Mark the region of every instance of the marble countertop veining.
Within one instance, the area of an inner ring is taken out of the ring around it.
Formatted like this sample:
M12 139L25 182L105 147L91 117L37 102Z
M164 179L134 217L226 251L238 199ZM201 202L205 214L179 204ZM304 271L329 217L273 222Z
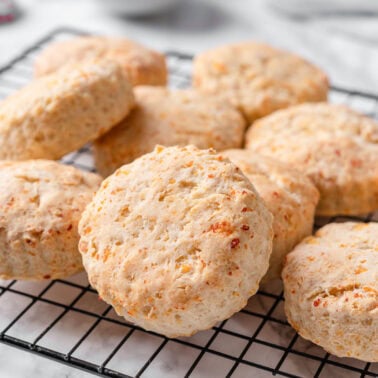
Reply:
M327 15L313 14L309 16L294 16L281 11L272 6L273 0L238 0L228 1L206 0L186 0L177 8L163 15L130 20L105 13L96 0L18 0L23 15L14 23L0 26L0 66L8 61L45 34L58 26L69 26L98 33L128 36L160 50L176 50L194 53L219 44L241 40L258 39L299 53L321 66L330 76L332 83L346 87L378 93L378 15L337 13ZM0 378L10 378L65 377L69 378L88 377L92 375L44 358L0 344ZM177 377L195 356L193 350L169 342L161 355L145 372L145 376L156 376L157 371L163 372L161 376ZM130 342L123 352L129 359L111 360L110 368L122 366L131 374L137 372L146 357L162 341L153 335L148 344L143 343L141 335L137 330L130 338ZM111 342L117 342L119 335L116 328L109 329L105 327L98 330L89 343L75 353L83 358L89 358L93 353L106 354L112 347ZM6 293L0 299L0 328L6 325L26 304ZM276 364L283 354L279 351L273 352L262 345L254 345L245 357L261 364ZM27 316L24 326L30 328L14 328L11 333L16 336L27 329L29 333L21 336L32 340L34 335L38 333L42 316L47 316L42 306ZM239 355L245 346L242 340L231 340L225 334L215 340L211 347L225 353ZM274 342L285 344L293 337L293 330L289 327L278 327L274 324L266 327L261 337L276 338ZM227 322L227 327L240 333L250 336L257 325L247 321L241 312ZM313 375L317 365L306 364L294 358L285 360L285 368L298 375L308 377ZM215 376L222 377L221 365L207 353L198 366L196 376L205 376L210 370ZM90 321L84 319L77 324L76 320L62 325L68 329L66 337L61 338L60 342L68 344L70 336L90 325ZM240 366L235 372L235 377L244 377L253 373L254 378L272 376L264 371ZM192 338L193 342L203 346L212 334L212 330L200 333ZM302 348L309 348L312 354L324 355L324 351L308 343L303 343ZM39 291L39 284L16 283L24 290ZM257 299L251 301L250 307L257 312L267 304ZM56 339L47 337L44 342L47 346L56 344ZM340 372L340 377L355 377L345 370ZM66 290L63 295L69 300L76 293L70 293ZM280 306L275 316L283 316ZM84 305L94 305L98 302L93 300ZM361 363L355 362L356 366L361 367ZM56 313L47 313L53 317Z

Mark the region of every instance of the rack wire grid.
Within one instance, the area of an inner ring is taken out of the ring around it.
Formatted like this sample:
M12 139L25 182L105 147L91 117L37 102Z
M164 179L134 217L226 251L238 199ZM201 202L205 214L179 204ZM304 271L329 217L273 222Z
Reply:
M86 275L83 273L66 279L38 282L12 281L0 281L0 342L105 377L179 377L183 376L200 377L268 377L274 375L290 377L353 377L378 376L378 363L368 363L348 358L337 358L327 353L321 348L303 339L288 325L283 310L282 287L279 283L257 293L243 310L209 330L200 332L189 338L169 339L126 322L115 314L112 308L98 298L96 291L89 286ZM35 56L50 43L86 33L78 30L61 28L52 32L23 52L0 70L0 100L30 81L32 74L32 67ZM346 104L373 117L378 118L378 96L370 94L333 87L330 96L330 101ZM172 51L167 53L170 76L170 86L178 88L189 86L192 56ZM63 162L85 170L94 171L90 145L64 157ZM340 222L348 220L378 221L377 213L363 218L351 217L340 217L317 219L316 228L332 221Z

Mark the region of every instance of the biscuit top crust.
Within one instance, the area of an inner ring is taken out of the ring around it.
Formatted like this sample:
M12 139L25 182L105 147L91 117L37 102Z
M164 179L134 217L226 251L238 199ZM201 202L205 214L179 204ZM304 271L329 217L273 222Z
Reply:
M303 300L310 301L313 307L319 307L322 311L339 312L347 311L353 316L367 312L378 317L378 223L366 223L348 222L346 223L331 223L320 229L316 234L305 239L287 256L283 275L287 288L290 288L292 294L300 295Z
M129 112L134 105L134 98L131 86L119 65L110 61L103 60L65 66L59 71L37 79L10 96L0 103L0 159L23 160L34 158L40 158L59 159L65 154L81 147L86 143L98 137L123 119Z
M353 214L361 214L376 210L378 202L377 186L378 180L378 167L377 163L378 149L378 124L375 120L371 119L343 106L324 103L317 104L305 104L279 111L271 115L256 121L246 134L246 147L254 151L271 157L293 166L310 177L321 193L321 198L317 211L318 215Z
M193 80L194 86L213 93L226 94L238 104L251 122L255 119L263 116L277 109L302 102L311 101L322 101L326 99L329 85L327 77L320 69L303 59L291 53L277 49L265 44L254 42L246 42L222 46L200 54L195 58Z
M199 327L207 328L220 319L229 316L244 306L248 297L256 292L258 283L267 270L272 240L272 217L249 181L234 164L218 155L212 150L199 150L193 146L164 148L158 145L154 151L119 169L104 181L96 196L84 213L79 226L81 235L80 248L90 281L104 299L112 303L118 313L133 321L144 319L147 323L142 326L171 336L194 333Z
M241 147L246 123L239 111L234 106L215 96L210 96L193 89L179 90L173 90L163 87L139 86L134 89L136 100L136 106L128 117L109 132L95 142L95 149L96 165L104 175L110 174L121 165L127 163L144 154L152 151L156 144L168 146L193 144L199 148L214 148L218 151L226 148Z
M62 231L66 229L73 222L77 225L80 214L90 198L100 185L102 178L96 174L82 171L70 166L47 160L30 160L21 162L9 161L0 161L0 181L1 185L0 198L0 230L7 230L8 238L30 229L43 231L49 228L60 227Z
M95 174L81 171L73 167L46 160L31 160L22 162L6 161L0 161L0 276L5 279L43 279L63 277L77 272L83 268L77 246L79 241L78 224L82 212L101 183L101 177Z
M35 65L35 75L38 76L46 75L59 69L64 65L72 63L77 63L87 60L109 59L118 62L127 72L132 85L141 85L145 84L154 85L165 85L167 80L167 69L164 55L149 49L138 43L127 39L91 36L83 36L71 40L59 42L52 44L48 47L37 57Z
M333 354L340 357L351 357L370 362L378 361L378 223L346 222L348 223L331 223L320 229L316 234L305 239L290 253L286 257L286 262L282 274L285 296L285 310L288 320L301 336L314 342Z
M74 64L63 68L60 72L45 76L31 82L26 86L6 98L0 102L0 131L13 128L14 124L21 123L26 116L29 118L43 119L44 113L50 114L57 102L67 97L66 101L75 101L71 97L95 85L100 80L100 84L106 85L106 82L116 90L115 84L118 83L119 87L118 92L125 92L124 88L129 86L118 65L109 61L96 61L94 60L85 64ZM83 113L86 109L82 109Z
M148 138L161 140L160 144L168 143L172 145L185 143L185 145L194 144L199 148L227 148L241 145L244 131L246 124L241 114L234 106L215 97L207 95L193 89L173 90L163 87L141 86L134 89L137 104L135 109L130 116L121 123L129 125L129 137L137 140L140 133L145 139L148 144ZM107 137L117 138L111 134L107 134L102 140L106 141ZM138 123L144 123L140 127Z
M378 151L378 123L372 119L362 115L344 106L322 103L317 104L304 104L279 111L256 122L248 131L246 135L246 147L253 150L301 168L316 179L322 179L318 176L333 178L344 171L351 175L367 173L375 164L376 155ZM364 165L367 170L360 170Z
M273 114L255 122L252 128L250 128L247 134L247 144L256 145L256 140L260 137L269 138L266 145L270 146L272 142L271 150L276 151L287 146L286 140L304 140L313 139L320 140L324 139L349 138L362 142L378 144L378 123L374 120L342 105L338 105L326 103L318 103L316 104L302 104L278 111Z

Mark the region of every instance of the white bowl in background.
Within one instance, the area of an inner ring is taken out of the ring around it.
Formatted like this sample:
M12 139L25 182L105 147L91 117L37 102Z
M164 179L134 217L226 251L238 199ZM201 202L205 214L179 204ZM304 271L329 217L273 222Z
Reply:
M184 0L97 0L97 3L101 4L102 7L108 11L121 15L132 16L146 16L161 13L168 10L179 3Z

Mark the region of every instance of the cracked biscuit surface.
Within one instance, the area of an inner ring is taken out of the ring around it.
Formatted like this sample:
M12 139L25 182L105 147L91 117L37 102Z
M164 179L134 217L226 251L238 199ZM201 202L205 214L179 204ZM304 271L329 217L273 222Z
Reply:
M308 177L280 162L249 150L234 149L222 151L221 155L225 156L238 166L251 182L273 216L273 250L270 258L269 269L262 282L265 283L272 279L280 277L283 261L286 254L292 250L294 246L304 238L312 233L315 209L319 199L319 193Z
M59 159L64 155L81 147L86 143L95 139L102 135L126 116L134 105L134 99L131 87L126 77L118 65L108 61L92 62L81 65L68 66L57 72L35 80L0 103L0 159L5 160L48 159Z
M154 87L142 86L135 88L136 106L129 116L118 125L94 143L94 151L96 166L98 170L102 175L106 176L122 165L130 162L140 156L153 150L156 144L167 146L192 144L200 148L214 148L219 151L227 148L240 147L242 143L244 130L246 125L240 113L231 105L215 97L204 95L197 91L191 89L187 90L172 90L162 87Z
M5 279L28 279L33 280L61 278L78 272L83 269L78 248L79 237L78 232L78 223L82 212L101 183L101 177L95 174L81 171L73 167L46 160L31 160L22 162L0 161L0 278Z
M315 235L307 238L288 254L282 276L284 284L285 298L285 309L289 322L298 332L301 336L321 346L330 353L340 357L351 357L370 362L378 362L378 223L349 223L330 224L320 229Z
M193 86L206 92L213 93L228 99L241 110L250 123L279 109L285 108L302 102L316 102L326 100L329 85L327 77L321 70L300 57L285 51L279 50L265 44L254 42L245 42L241 43L222 46L199 54L194 60L193 79Z
M165 85L167 81L167 69L164 55L143 46L127 39L105 37L89 36L83 36L71 40L58 42L52 44L48 47L37 57L34 68L35 76L39 77L56 71L67 64L78 63L88 60L99 59L106 59L118 63L127 75L129 80L133 86L140 85Z
M246 147L254 151L274 158L290 165L310 177L320 192L320 200L316 211L317 215L329 216L341 214L350 215L364 214L378 209L378 124L375 120L371 119L343 106L324 103L317 104L305 104L279 111L267 117L258 120L246 135Z
M91 285L97 289L101 298L113 306L118 314L146 329L171 337L188 336L200 330L206 329L243 308L249 297L257 291L259 282L266 272L272 245L272 216L248 180L235 165L212 150L199 150L193 146L164 148L158 145L154 151L120 168L105 180L91 203L87 207L79 224L80 242L79 247Z

